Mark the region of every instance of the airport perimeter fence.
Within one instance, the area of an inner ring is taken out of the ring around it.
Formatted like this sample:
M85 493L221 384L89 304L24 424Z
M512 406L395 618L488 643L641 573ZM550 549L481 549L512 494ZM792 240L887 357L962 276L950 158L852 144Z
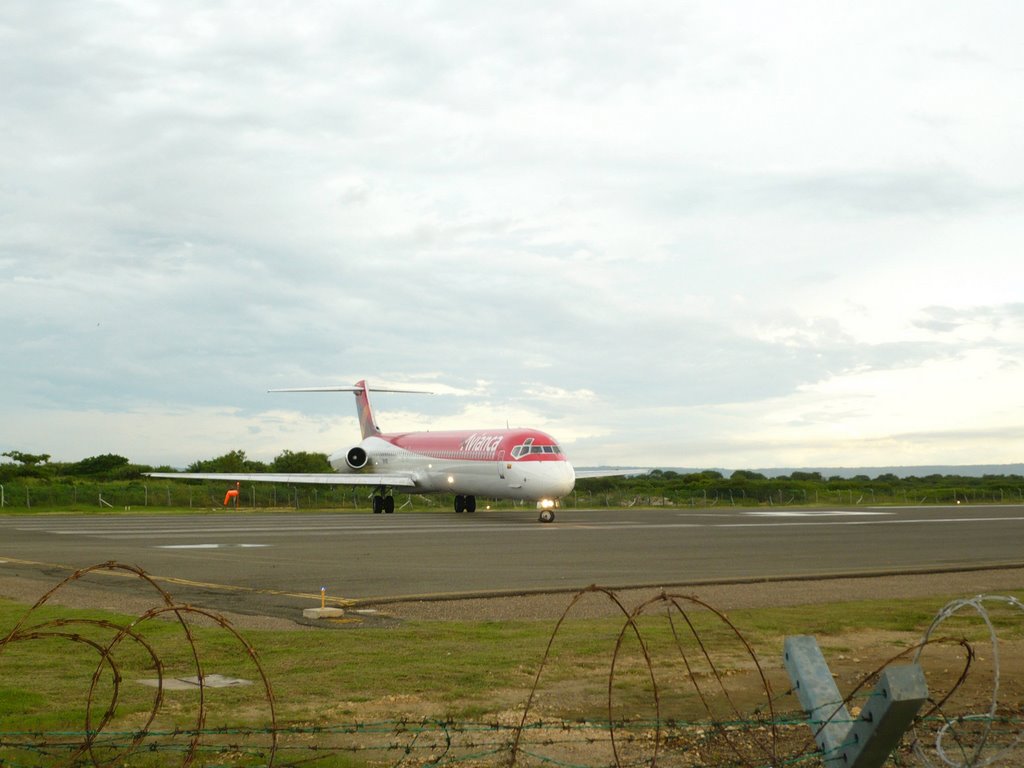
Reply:
M902 768L974 768L1021 765L1024 718L1019 698L1021 665L1009 663L1005 635L1018 638L1024 607L1013 597L981 596L950 602L938 612L920 641L889 649L878 666L835 676L846 696L831 715L816 720L803 713L791 689L768 680L773 674L738 627L724 614L694 597L662 593L635 606L626 606L615 592L594 586L580 591L569 602L540 658L521 659L532 682L520 703L482 718L412 716L338 720L315 718L285 721L268 662L228 620L214 612L180 603L138 567L108 563L77 571L49 591L10 628L0 628L0 669L6 673L0 691L0 764L7 766L157 766L168 765L277 766L556 766L566 768L665 766L720 768L835 768L844 761L817 748L814 735L827 725L850 725L871 702L873 684L893 664L914 660L928 670L928 700L886 765ZM79 688L84 696L78 707L66 697L52 706L86 726L42 729L3 727L18 720L18 708L29 690L42 688L41 676L65 674L63 664L32 665L17 654L39 644L92 654L96 667ZM49 618L43 608L60 590L92 573L132 576L153 593L154 607L133 619ZM576 607L593 598L613 603L622 622L617 641L612 633L603 664L554 675L561 629ZM572 718L550 714L590 674L608 717ZM214 670L230 669L248 678L222 688L214 684ZM657 619L672 628L657 642L643 618ZM170 622L175 645L162 645L155 626ZM704 718L676 717L672 713L687 703ZM192 680L193 687L174 693L171 684Z
M226 492L235 485L221 482L190 483L177 481L75 481L71 482L30 480L3 484L0 505L6 509L102 509L189 508L198 510L221 509L372 509L367 489L358 487L269 484L246 483L235 504L233 499L225 506Z
M856 507L861 506L908 506L972 504L1024 504L1024 487L978 492L965 489L942 489L919 494L882 492L871 489L816 490L812 491L785 489L757 494L742 494L729 492L619 495L603 493L582 493L562 501L562 506L570 508L657 507L700 508L820 506Z
M768 479L757 483L728 481L707 484L657 483L645 478L580 479L574 492L560 500L561 507L571 509L651 507L712 508L767 506L832 506L849 507L883 505L1024 504L1024 483L1016 478L990 479L975 482L890 485L846 480L836 483L813 483ZM0 510L23 510L44 509L91 510L140 508L211 509L371 510L372 486L293 485L274 483L243 483L238 498L225 505L226 494L235 484L217 481L48 479L38 478L14 478L0 484ZM449 510L453 507L450 494L418 495L395 493L396 509ZM533 509L532 502L482 500L477 509Z

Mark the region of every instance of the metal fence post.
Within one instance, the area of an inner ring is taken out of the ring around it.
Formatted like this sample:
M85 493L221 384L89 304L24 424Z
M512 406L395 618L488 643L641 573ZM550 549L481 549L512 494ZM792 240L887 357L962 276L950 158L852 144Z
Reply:
M825 765L829 767L844 764L838 751L845 742L852 720L815 638L801 635L787 637L784 642L784 663L801 705L808 717L810 726L815 732L815 741L825 757Z
M792 636L785 639L784 663L824 758L826 768L880 768L895 748L927 698L927 686L920 664L892 666L884 670L872 694L856 719L852 718L844 703L815 638L810 636Z

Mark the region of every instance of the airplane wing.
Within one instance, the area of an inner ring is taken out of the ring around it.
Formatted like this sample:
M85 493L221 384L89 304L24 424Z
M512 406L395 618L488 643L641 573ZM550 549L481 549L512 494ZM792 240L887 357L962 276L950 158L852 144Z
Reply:
M630 469L574 469L576 479L628 476L634 476L646 474L651 470L645 468L634 468Z
M403 487L415 487L415 482L411 476L398 474L299 473L292 474L276 473L169 473L154 472L145 474L149 477L188 480L222 480L238 482L271 482L295 484L350 485Z

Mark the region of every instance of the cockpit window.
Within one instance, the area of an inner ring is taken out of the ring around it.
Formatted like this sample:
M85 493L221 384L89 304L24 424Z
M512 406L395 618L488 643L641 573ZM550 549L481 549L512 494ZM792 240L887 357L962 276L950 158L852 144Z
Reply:
M510 454L512 458L517 460L530 455L562 455L561 447L554 445L534 445L534 438L530 437L525 439L523 443L515 446L511 449Z

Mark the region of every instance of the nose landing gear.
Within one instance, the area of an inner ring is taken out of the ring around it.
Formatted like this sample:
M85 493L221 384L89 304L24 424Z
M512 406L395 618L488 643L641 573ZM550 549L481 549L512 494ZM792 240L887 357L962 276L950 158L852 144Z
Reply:
M539 511L538 521L542 523L552 523L555 518L555 511L558 506L558 501L551 499L542 499L537 502L537 507Z

